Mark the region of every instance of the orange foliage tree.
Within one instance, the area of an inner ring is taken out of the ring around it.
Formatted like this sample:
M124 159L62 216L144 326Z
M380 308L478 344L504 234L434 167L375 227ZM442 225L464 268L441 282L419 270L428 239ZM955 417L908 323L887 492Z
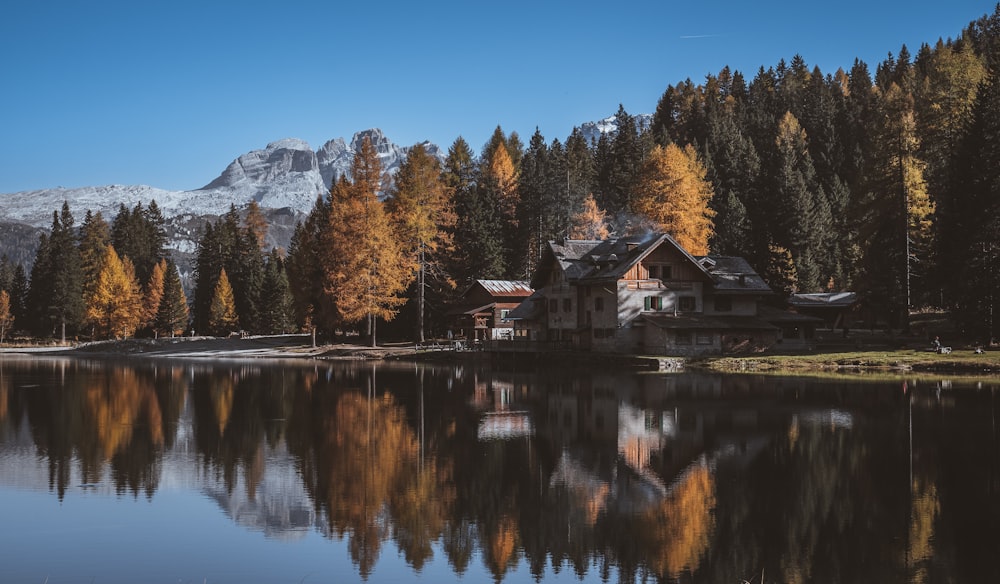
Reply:
M657 222L683 247L693 255L706 255L709 251L709 240L713 233L713 218L716 212L709 207L713 191L705 166L699 161L696 151L689 145L682 148L672 143L665 147L655 146L642 166L634 200L634 211L644 215Z
M113 246L108 245L97 277L97 281L85 299L86 319L95 325L96 330L104 335L127 339L143 321L142 297L132 263L128 258L120 259Z

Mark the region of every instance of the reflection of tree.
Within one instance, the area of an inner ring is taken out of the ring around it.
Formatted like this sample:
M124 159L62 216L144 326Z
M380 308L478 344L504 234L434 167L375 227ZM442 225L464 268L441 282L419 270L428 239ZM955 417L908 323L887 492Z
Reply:
M694 571L709 548L710 540L714 527L713 511L716 503L714 477L708 464L703 461L690 468L667 496L658 504L638 518L636 532L640 535L637 542L643 549L651 569L662 577L677 578L683 571Z
M934 554L933 542L934 530L934 524L940 510L940 506L936 485L915 477L912 484L913 492L911 498L912 506L906 559L907 565L912 571L911 582L918 583L927 581L927 570L923 563L933 558Z

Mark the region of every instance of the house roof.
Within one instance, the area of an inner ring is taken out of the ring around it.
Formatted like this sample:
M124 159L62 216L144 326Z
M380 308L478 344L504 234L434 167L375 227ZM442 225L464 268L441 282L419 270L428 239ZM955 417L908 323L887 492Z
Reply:
M543 287L547 279L544 272L555 262L568 280L577 282L619 280L636 264L662 245L670 245L690 261L691 265L713 283L715 293L732 294L751 293L756 294L771 293L771 289L744 258L732 256L692 256L667 233L654 233L600 241L592 240L572 240L550 241L542 266L532 284L539 289Z
M540 290L535 292L524 300L508 314L508 320L532 320L541 316L544 308L543 301L544 296Z
M789 304L796 307L838 307L840 308L852 306L857 300L857 294L854 292L839 292L835 293L808 293L792 294L788 300Z
M815 323L822 323L823 319L794 312L784 310L764 305L758 306L758 316L772 323L796 323L800 324Z
M734 294L739 293L768 293L772 292L770 288L760 275L756 272L744 258L732 256L720 256L712 255L696 257L697 261L706 269L713 279L716 293Z
M501 280L496 280L478 279L472 286L479 285L488 293L493 296L504 297L527 297L531 295L533 290L527 281Z

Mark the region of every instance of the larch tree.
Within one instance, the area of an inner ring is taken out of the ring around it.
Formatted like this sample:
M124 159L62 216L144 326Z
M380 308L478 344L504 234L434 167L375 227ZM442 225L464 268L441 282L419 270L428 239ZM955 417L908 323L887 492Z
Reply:
M417 340L423 342L425 333L425 296L429 285L439 290L442 286L453 289L455 283L445 269L445 258L452 250L452 231L456 222L452 190L443 178L440 163L424 149L423 145L417 144L410 150L395 176L395 184L389 203L392 218L405 253L409 255L417 269L416 279L417 295Z
M376 346L376 319L392 320L405 300L401 296L412 279L415 265L405 254L378 194L381 186L381 167L376 150L366 136L354 160L352 166L353 183L345 186L343 196L331 198L331 208L328 229L330 244L323 250L326 292L334 297L339 316L347 323L367 322L368 335L371 346Z
M112 245L106 247L101 270L98 275L97 284L85 300L87 320L94 323L97 333L116 338L127 338L132 334L143 320L143 310L140 290L131 261L127 258L121 259Z
M11 308L10 294L6 290L0 290L0 343L4 343L7 332L13 324L14 318Z
M654 146L643 166L635 192L635 212L642 214L656 222L692 255L705 255L709 252L708 244L713 232L712 216L716 213L708 206L713 194L712 186L706 179L706 169L699 160L694 148L689 145L682 149L674 143L665 147Z
M155 265L148 281L145 287L143 297L143 326L153 326L163 298L164 292L165 275L167 267L167 261L164 259ZM158 333L154 326L154 334Z
M256 200L251 200L248 206L246 215L244 219L244 224L246 228L254 237L260 250L264 249L266 238L268 231L268 224L259 205Z
M236 309L233 291L224 267L219 274L213 294L210 308L208 324L210 332L218 336L223 336L237 328L239 324L239 320Z
M600 209L592 194L588 194L584 200L582 210L571 218L571 228L567 237L572 239L591 240L603 240L608 238L610 234L605 210Z

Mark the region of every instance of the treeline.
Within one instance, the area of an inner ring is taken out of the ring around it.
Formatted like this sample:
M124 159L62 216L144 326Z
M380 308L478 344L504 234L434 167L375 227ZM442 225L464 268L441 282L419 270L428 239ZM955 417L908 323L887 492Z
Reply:
M296 230L286 254L262 250L264 220L253 204L242 222L236 210L205 228L196 257L193 328L205 332L362 331L374 344L376 323L391 323L393 335L419 338L445 330L449 303L477 278L528 279L547 241L564 237L596 239L657 229L667 230L693 254L743 255L780 292L857 291L870 322L905 328L909 311L931 306L953 311L969 337L997 337L996 294L1000 278L1000 4L993 14L972 22L957 38L921 46L914 57L905 45L871 70L863 61L827 74L798 56L758 72L751 80L727 68L697 84L689 80L667 87L648 126L618 107L617 130L589 143L578 127L563 141L547 140L537 129L526 144L498 127L477 156L461 136L451 145L443 164L416 145L393 178L384 175L371 143L358 150L349 178L339 177ZM107 316L101 326L82 282L96 282L95 268L112 260L75 260L104 249L83 244L89 216L77 241L71 232L72 220L65 207L42 246L29 282L14 266L0 265L0 285L17 320L45 333L68 327L113 333ZM114 221L111 244L145 291L157 261L165 258L155 205L122 212ZM177 331L155 324L150 309L114 334ZM124 215L136 224L129 230L116 228Z

